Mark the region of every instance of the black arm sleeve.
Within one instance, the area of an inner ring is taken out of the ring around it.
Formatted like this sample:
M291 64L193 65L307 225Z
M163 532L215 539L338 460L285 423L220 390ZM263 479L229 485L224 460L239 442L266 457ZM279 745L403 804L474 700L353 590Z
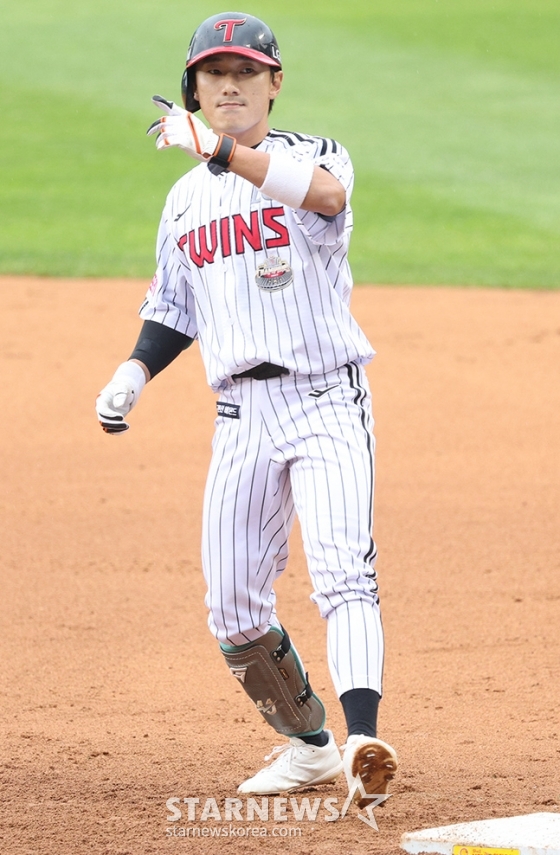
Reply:
M170 364L181 352L189 347L194 342L192 338L178 331L157 322L146 320L143 324L135 347L129 359L136 359L142 362L147 368L152 378Z

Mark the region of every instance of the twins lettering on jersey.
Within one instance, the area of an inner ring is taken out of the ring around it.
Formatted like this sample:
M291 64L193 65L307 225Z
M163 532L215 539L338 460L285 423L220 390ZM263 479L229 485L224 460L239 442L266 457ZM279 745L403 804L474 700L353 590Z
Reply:
M178 242L178 246L186 255L186 247L191 261L200 268L207 264L213 264L219 245L223 259L227 258L234 252L238 255L243 254L248 245L252 251L269 250L290 245L289 229L281 220L286 215L282 206L260 209L251 212L248 223L240 213L212 221L182 235Z

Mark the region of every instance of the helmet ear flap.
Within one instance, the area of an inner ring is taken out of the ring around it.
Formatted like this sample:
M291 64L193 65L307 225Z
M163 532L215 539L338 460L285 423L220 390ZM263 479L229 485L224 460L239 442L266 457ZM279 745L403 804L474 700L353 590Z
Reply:
M195 68L187 69L186 67L182 75L181 86L181 90L183 103L186 110L193 113L200 109L200 104L194 97L194 87L193 83L195 74Z

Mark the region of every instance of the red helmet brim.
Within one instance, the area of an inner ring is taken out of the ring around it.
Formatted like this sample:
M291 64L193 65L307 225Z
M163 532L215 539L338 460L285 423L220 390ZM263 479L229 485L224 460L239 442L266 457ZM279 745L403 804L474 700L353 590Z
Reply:
M261 52L247 47L231 46L222 46L208 49L200 53L194 57L188 62L186 67L189 68L207 57L221 53L231 53L243 56L254 60L275 68L281 69L280 63Z

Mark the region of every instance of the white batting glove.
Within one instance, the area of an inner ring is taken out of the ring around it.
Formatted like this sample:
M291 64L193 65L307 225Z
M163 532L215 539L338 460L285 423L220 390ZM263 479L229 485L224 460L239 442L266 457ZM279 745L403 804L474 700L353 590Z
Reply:
M155 147L159 150L169 146L176 146L182 148L191 156L200 161L206 161L213 156L220 142L220 136L205 126L203 122L194 115L156 94L152 99L153 103L159 108L164 110L167 114L153 123L147 131L147 135L158 134Z
M129 424L123 419L135 405L146 382L146 376L140 365L130 360L121 364L117 369L112 379L101 391L96 400L96 410L101 427L106 433L117 435L129 429Z

